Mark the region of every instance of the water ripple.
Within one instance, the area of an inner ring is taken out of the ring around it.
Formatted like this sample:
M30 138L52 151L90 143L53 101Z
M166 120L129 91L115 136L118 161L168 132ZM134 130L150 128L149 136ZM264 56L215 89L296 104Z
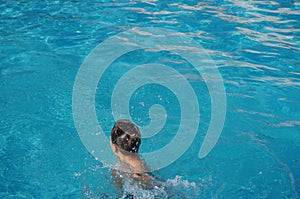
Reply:
M149 34L138 31L138 27L160 27L172 29L190 36L203 47L216 63L223 77L228 99L228 116L220 142L212 155L203 160L197 160L191 155L184 157L187 161L180 160L168 171L162 171L163 175L179 172L179 168L190 178L194 178L196 182L211 174L213 185L205 186L200 192L205 198L218 197L230 198L237 193L242 197L256 193L258 197L284 197L297 198L297 194L291 184L298 184L295 188L299 194L299 164L288 162L299 158L286 149L293 144L295 153L299 148L299 122L300 56L300 46L299 1L254 0L190 1L127 0L119 1L58 1L7 1L0 4L0 53L1 63L0 68L1 112L0 129L5 132L0 138L0 154L2 158L0 175L1 179L0 188L6 182L17 187L23 187L10 178L18 178L25 182L39 182L34 190L29 190L34 195L36 189L50 198L57 186L72 184L65 169L71 173L81 168L83 156L92 161L81 144L72 125L70 96L74 79L81 62L94 47L104 40L121 31L132 29L138 34ZM176 67L190 79L196 82L203 81L198 76L182 67L186 61L174 59L170 56L158 60ZM102 191L107 191L106 187L109 183L100 181L106 176L102 173L95 180ZM18 168L17 162L24 168L22 175L18 175L17 169L7 172L7 167ZM248 131L253 143L241 138L240 134ZM179 45L168 50L180 49L193 50ZM27 161L34 159L33 166L22 160L30 156ZM255 174L247 173L253 168L252 164L256 167ZM80 194L77 181L74 189ZM190 153L199 149L192 146ZM65 192L71 193L71 190L62 190L61 194ZM263 172L270 172L265 177ZM58 166L57 161L64 162ZM41 162L45 164L50 166L41 166ZM263 142L269 145L258 145ZM276 155L268 147L276 151ZM58 193L55 197L63 196ZM74 138L70 141L71 134ZM243 148L248 146L248 151Z

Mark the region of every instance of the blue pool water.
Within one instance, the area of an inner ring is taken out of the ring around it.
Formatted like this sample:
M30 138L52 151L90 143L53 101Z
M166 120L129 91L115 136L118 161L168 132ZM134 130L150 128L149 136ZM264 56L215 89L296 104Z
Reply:
M9 1L0 3L0 56L1 60L0 73L0 198L118 198L115 187L110 184L111 178L110 171L92 156L81 141L74 124L72 106L73 87L77 73L86 56L100 43L118 33L131 29L150 27L165 28L183 33L192 37L213 59L222 76L227 98L227 108L225 124L217 144L205 158L199 159L198 153L208 128L211 116L211 103L206 82L180 57L165 51L157 52L139 51L131 52L117 59L99 82L95 98L97 118L107 136L114 122L110 105L110 95L117 78L121 76L124 68L153 62L162 63L182 72L188 79L198 96L201 119L196 136L188 150L178 159L168 166L153 173L164 180L163 189L145 191L127 184L125 188L141 198L300 198L300 190L300 40L300 2L291 0L261 1L167 1L147 0L135 1L123 0L119 1ZM141 151L148 152L161 148L172 140L180 121L180 108L175 95L163 86L152 84L137 89L130 101L132 121L142 126L149 123L148 109L154 104L159 103L164 106L168 117L164 128L156 135L143 141Z

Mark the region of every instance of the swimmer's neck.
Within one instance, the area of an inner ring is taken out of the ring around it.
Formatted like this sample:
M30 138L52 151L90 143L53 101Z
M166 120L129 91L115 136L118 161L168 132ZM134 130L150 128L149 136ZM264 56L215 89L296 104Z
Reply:
M117 156L121 164L124 163L128 166L131 171L131 172L135 173L139 173L141 174L145 172L145 166L143 162L141 160L138 154L137 153L127 154L118 153L118 155Z
M134 162L138 161L141 161L139 155L136 153L127 153L125 154L119 151L117 154L115 154L121 162L126 162L124 163L130 164L133 160Z
M123 152L116 147L116 146L111 143L111 146L114 154L120 162L122 164L127 164L125 165L129 166L130 170L135 173L144 173L145 171L145 166L143 162L142 162L138 153L135 153Z
M110 141L110 145L112 150L114 154L119 160L121 165L124 164L128 166L132 172L137 173L144 173L145 171L145 166L143 162L142 162L138 153L133 153L123 152L116 146Z

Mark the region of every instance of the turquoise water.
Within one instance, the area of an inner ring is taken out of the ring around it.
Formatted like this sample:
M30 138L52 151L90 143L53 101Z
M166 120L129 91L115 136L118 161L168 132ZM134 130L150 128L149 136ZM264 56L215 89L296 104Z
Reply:
M188 34L209 53L222 75L227 97L227 110L225 124L220 138L213 150L203 159L198 158L199 149L206 133L211 116L211 105L206 85L202 78L183 59L168 52L155 52L137 51L121 57L111 65L120 69L108 71L99 83L96 95L96 109L98 120L107 135L114 122L111 111L110 102L111 89L117 78L122 76L122 66L130 67L151 62L164 63L187 75L199 99L201 119L196 137L184 155L167 167L153 173L164 180L164 190L146 191L127 186L127 190L133 189L135 195L148 198L299 198L300 194L300 67L299 38L300 30L299 13L300 3L296 1L201 1L157 1L153 0L129 1L108 2L52 1L10 1L1 3L0 50L1 61L0 70L0 134L0 198L116 198L115 188L110 184L111 178L110 171L92 156L81 142L74 124L72 109L72 99L73 85L78 71L84 59L99 43L120 32L138 27L153 27L166 28ZM139 125L146 125L149 121L148 109L152 104L159 103L164 106L168 114L168 121L160 133L143 141L141 150L145 152L156 150L168 143L173 138L180 119L178 102L175 95L160 85L147 85L137 90L130 103L134 108L131 112L132 120ZM141 100L145 101L145 106L138 106Z

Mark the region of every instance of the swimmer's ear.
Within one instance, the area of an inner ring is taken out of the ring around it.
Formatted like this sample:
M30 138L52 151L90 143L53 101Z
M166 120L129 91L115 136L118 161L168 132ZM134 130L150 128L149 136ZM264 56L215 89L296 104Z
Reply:
M110 141L110 145L113 152L114 153L118 154L116 153L118 153L118 149L116 145L112 143L111 139Z
M113 145L113 152L116 154L118 154L119 151L117 146Z

